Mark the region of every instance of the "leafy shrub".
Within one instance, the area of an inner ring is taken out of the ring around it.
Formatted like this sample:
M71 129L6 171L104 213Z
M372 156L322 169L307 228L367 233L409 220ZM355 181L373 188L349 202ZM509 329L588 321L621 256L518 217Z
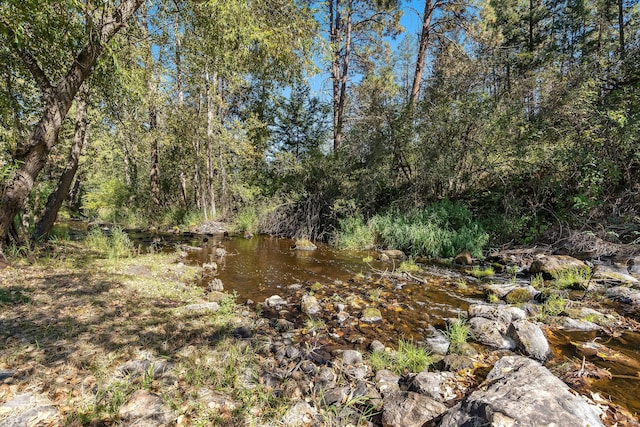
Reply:
M111 235L104 234L101 229L97 228L92 229L85 238L84 242L87 247L103 254L107 256L108 258L117 259L130 256L132 254L133 244L126 233L119 227L112 228Z
M583 268L572 268L558 271L552 275L555 281L555 286L559 289L573 288L574 289L585 289L591 277L591 270L588 266Z
M475 257L481 257L483 248L487 244L489 237L479 224L472 219L471 213L465 206L448 201L440 201L424 207L406 212L402 212L396 209L373 217L366 223L360 216L350 216L339 221L339 230L334 237L334 244L343 248L360 249L377 245L401 250L416 256L451 257L465 249Z
M374 236L371 229L360 216L354 216L345 218L339 221L339 231L334 235L333 244L339 248L356 250L359 249L363 249L374 246Z
M244 231L255 232L257 229L259 220L258 215L255 209L247 207L238 212L234 220L235 228L240 232L246 232Z

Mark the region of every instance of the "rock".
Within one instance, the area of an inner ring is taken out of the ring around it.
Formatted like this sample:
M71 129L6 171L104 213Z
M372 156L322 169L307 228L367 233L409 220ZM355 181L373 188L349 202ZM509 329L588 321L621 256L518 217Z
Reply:
M123 376L132 375L143 375L151 371L153 372L153 377L158 378L160 377L171 369L171 365L168 361L160 359L153 360L143 359L135 360L119 365L116 369L119 375Z
M288 345L285 349L286 355L289 359L297 359L300 355L300 351L296 346L292 345Z
M342 324L351 317L350 316L346 311L341 311L336 314L336 318L340 324Z
M381 261L386 262L390 261L390 259L386 254L382 253L380 253L378 257L378 260Z
M421 427L426 423L439 416L447 410L445 405L427 396L412 392L399 392L388 395L383 398L382 426L386 427Z
M628 284L637 285L640 281L629 273L626 268L604 265L597 265L595 268L592 279L599 281L603 281L614 284L614 283L621 284Z
M288 302L278 295L273 295L265 300L265 305L268 307L280 307L288 304Z
M211 411L226 413L230 413L238 408L238 403L228 396L217 392L207 388L200 388L197 393L198 402Z
M399 384L400 376L388 370L379 370L376 374L375 378L377 389L384 395L396 392L400 390Z
M130 399L119 411L119 415L123 424L129 426L148 427L166 425L170 423L173 417L169 411L163 405L162 399L158 396L146 390L142 389L134 392Z
M434 354L446 355L449 351L450 343L449 339L440 331L430 325L426 333L427 335L424 339L424 345L428 351Z
M317 246L312 242L306 239L297 239L293 248L294 250L303 251L313 251L317 249Z
M360 320L365 323L373 323L378 322L382 320L382 315L379 309L371 307L370 307L363 310Z
M634 257L629 259L627 263L627 269L629 274L636 276L640 276L640 256L636 256Z
M472 335L476 341L488 346L500 349L507 349L512 350L516 348L516 344L513 340L505 336L508 326L502 323L482 317L474 317L469 320L469 324Z
M347 366L351 366L359 364L363 362L363 358L361 353L355 350L344 350L342 353L342 357L343 365Z
M306 402L302 401L299 401L289 408L282 419L282 424L287 427L307 427L315 424L315 421L318 416L317 410Z
M237 338L246 339L251 338L253 335L250 327L246 326L240 326L242 327L235 328L231 333L232 336Z
M209 220L204 222L193 229L192 232L197 234L218 235L223 235L227 233L226 228L224 223L216 221Z
M565 329L569 330L582 331L591 331L600 330L601 328L600 326L594 323L589 321L576 319L565 317L562 325Z
M499 323L505 325L505 328L512 322L516 320L526 319L526 313L521 308L505 305L479 304L471 304L468 309L468 318L481 317L492 320L494 320Z
M526 302L535 299L540 292L531 285L523 285L525 286L517 285L512 287L508 291L509 286L492 285L487 287L489 288L499 296L509 303L517 304L522 302ZM498 288L503 288L499 290Z
M218 311L220 307L218 303L216 302L208 302L204 303L201 303L191 304L183 307L184 310L191 311L201 311L208 310L206 311L216 312Z
M321 307L317 300L315 296L307 295L303 295L301 303L301 311L306 314L310 316L316 315L321 312Z
M219 247L215 249L214 253L216 258L223 258L227 253L225 249L220 247Z
M222 291L225 289L221 280L217 278L214 278L209 284L209 290L212 291Z
M253 234L251 232L247 231L245 231L243 235L243 237L248 240L249 240L253 238Z
M217 270L218 267L217 264L218 263L212 262L208 263L204 263L202 264L202 268L205 270Z
M407 256L400 250L383 250L382 252L381 250L381 255L384 255L390 259L404 260Z
M343 386L330 389L325 391L322 395L321 406L328 407L334 405L338 405L345 402L349 396L351 391L350 387L346 386Z
M445 427L480 425L499 426L586 426L595 427L603 425L599 417L599 410L580 397L572 394L568 386L537 362L521 356L507 356L499 360L489 374L484 384L447 412L439 425Z
M547 276L555 276L559 271L574 269L584 269L588 267L584 262L570 256L562 255L538 255L531 264L530 269L530 273L533 275L541 273Z
M628 305L634 310L640 310L640 290L627 287L623 286L618 286L610 288L605 291L605 295L610 299L616 302Z
M0 424L3 427L23 427L41 425L61 425L58 417L58 413L53 403L45 395L35 395L31 393L24 393L15 396L0 406Z
M457 396L456 389L456 381L455 374L451 372L433 372L423 371L413 377L409 385L409 391L416 392L427 396L440 402L444 402L454 398Z
M318 372L315 379L315 384L318 390L324 390L333 388L336 384L337 377L335 372L331 368L327 367L321 367Z
M2 382L6 380L7 379L12 378L16 375L16 371L14 370L13 370L4 369L0 370L0 382Z
M444 357L443 362L446 370L448 371L455 372L467 369L473 369L474 365L474 361L470 357L457 354L449 354Z
M226 298L228 294L225 293L221 291L210 291L207 296L208 296L209 301L218 302L218 303Z
M516 344L517 349L526 355L543 362L548 358L550 351L548 342L544 334L539 326L526 320L517 320L511 324L507 332L508 337L512 338Z
M381 342L377 340L373 340L369 345L369 349L372 353L375 352L381 351L385 351L385 346Z
M473 260L469 251L465 250L464 250L454 257L454 261L453 259L454 264L463 265L471 265L473 264Z

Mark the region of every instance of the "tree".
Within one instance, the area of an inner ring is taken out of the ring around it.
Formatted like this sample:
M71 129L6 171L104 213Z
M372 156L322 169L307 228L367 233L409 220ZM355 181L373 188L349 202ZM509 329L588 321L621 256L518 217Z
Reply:
M396 2L382 2L370 0L330 0L326 2L327 7L331 60L330 69L332 84L333 122L333 149L337 150L342 142L347 91L347 85L353 67L352 62L367 72L371 64L371 57L375 56L376 50L384 48L383 35L396 35L398 31L398 26L400 14Z
M142 4L144 0L122 0L117 7L109 7L104 3L98 5L88 2L84 11L73 9L71 15L84 17L86 32L75 42L83 47L74 55L69 55L69 51L61 52L65 56L73 56L72 60L66 63L65 72L58 68L44 69L41 64L49 62L44 58L36 56L38 45L43 41L32 36L42 30L31 25L52 25L47 30L63 33L64 29L60 22L43 15L40 2L23 2L14 0L0 9L0 35L3 43L11 45L13 51L21 60L23 65L30 73L42 93L42 104L40 118L33 128L28 138L16 148L14 158L22 164L1 188L0 223L0 241L5 245L14 218L25 202L34 185L36 178L47 162L49 151L56 145L59 131L76 95L84 81L89 77L97 61L114 35L119 32ZM30 15L34 18L29 21L21 21ZM60 76L54 84L50 77Z

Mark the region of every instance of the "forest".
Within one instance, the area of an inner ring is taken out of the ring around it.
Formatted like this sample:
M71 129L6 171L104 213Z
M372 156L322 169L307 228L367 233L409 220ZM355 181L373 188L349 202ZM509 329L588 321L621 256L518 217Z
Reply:
M640 6L630 0L430 0L405 2L384 0L275 1L5 0L0 6L1 69L0 98L0 192L0 233L3 246L47 239L57 218L78 218L141 227L188 228L212 218L236 224L239 230L330 241L345 247L394 246L424 255L449 255L463 248L480 255L488 243L530 243L542 239L558 239L577 229L619 243L637 242L640 235ZM442 240L428 224L458 227L447 243L438 247L419 243L429 239Z

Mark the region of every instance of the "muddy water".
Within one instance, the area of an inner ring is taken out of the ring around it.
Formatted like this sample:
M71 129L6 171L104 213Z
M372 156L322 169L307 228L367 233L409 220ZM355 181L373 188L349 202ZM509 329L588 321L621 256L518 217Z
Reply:
M299 301L301 294L312 291L320 301L331 301L329 308L337 309L338 304L345 305L352 316L357 316L362 309L372 306L381 310L384 321L378 326L359 325L359 332L369 339L374 337L382 341L395 344L400 336L419 341L430 325L443 326L445 318L457 317L475 298L482 298L482 293L470 287L460 286L461 278L457 273L433 269L432 274L427 276L428 285L411 283L391 277L385 270L389 270L393 265L374 261L366 263L363 259L376 253L361 251L340 251L319 243L316 251L299 251L291 249L294 244L293 240L265 237L256 237L250 240L242 239L209 241L203 250L191 252L188 259L193 263L203 263L214 261L218 264L217 278L221 280L227 291L236 291L240 302L250 300L258 303L275 294L293 301ZM224 247L228 254L222 258L215 258L215 248L219 246ZM331 323L330 312L326 319Z

